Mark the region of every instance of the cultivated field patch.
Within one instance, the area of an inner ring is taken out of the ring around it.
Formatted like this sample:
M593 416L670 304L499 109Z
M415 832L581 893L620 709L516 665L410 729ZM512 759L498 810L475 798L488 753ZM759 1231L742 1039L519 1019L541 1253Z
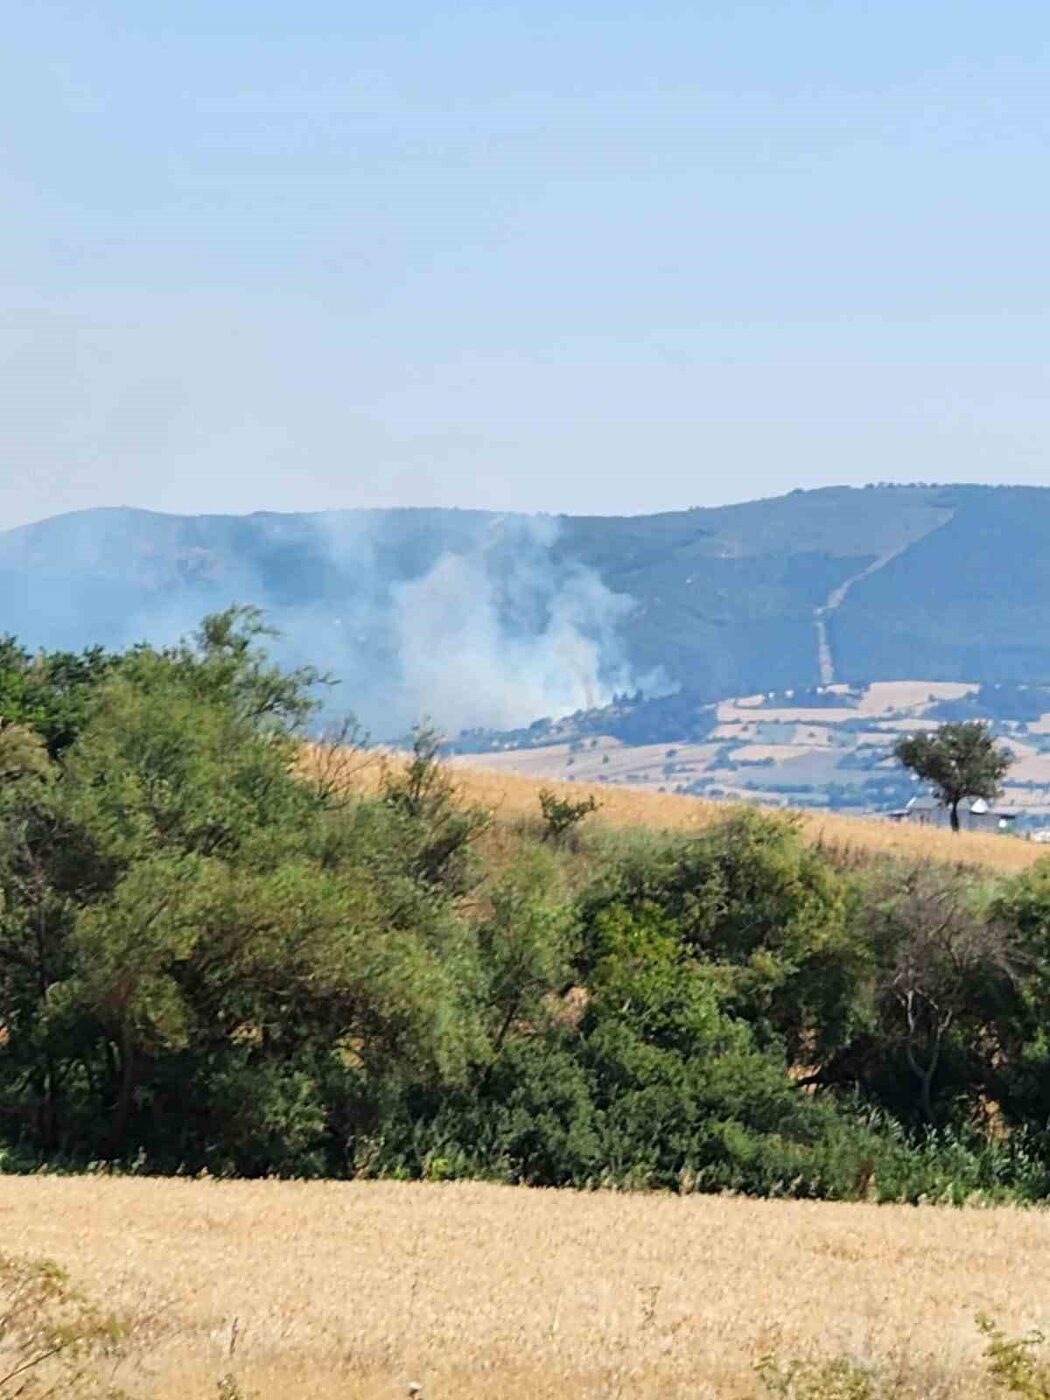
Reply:
M991 1396L975 1314L990 1314L1012 1333L1050 1321L1050 1215L1040 1211L884 1207L691 1196L560 1192L471 1184L229 1182L55 1177L0 1179L0 1218L6 1250L54 1257L91 1296L118 1312L151 1319L115 1379L132 1393L154 1400L213 1399L221 1376L260 1400L421 1396L428 1400L548 1397L756 1397L767 1393L753 1368L765 1354L789 1361L840 1358L898 1381L897 1396Z

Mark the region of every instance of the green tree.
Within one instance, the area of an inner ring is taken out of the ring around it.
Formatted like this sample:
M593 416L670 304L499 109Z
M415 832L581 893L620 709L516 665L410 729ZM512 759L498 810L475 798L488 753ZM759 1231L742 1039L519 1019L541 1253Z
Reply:
M562 797L550 789L542 788L538 796L543 820L543 839L556 844L562 844L568 835L589 815L597 811L601 805L592 794L579 800Z
M949 811L952 831L958 832L960 828L958 811L960 803L967 797L982 798L990 801L999 796L1003 779L1013 761L1013 756L1005 749L997 745L987 725L981 721L945 723L932 733L920 733L900 739L894 749L896 757L921 780L929 783Z
M867 974L867 949L846 931L847 885L827 857L807 844L793 821L746 809L696 837L640 844L617 857L612 873L605 873L581 899L585 957L594 950L597 915L610 906L621 905L635 917L648 909L658 909L686 953L715 966L725 1009L753 1025L761 1043L780 1045L790 1061L808 1068L848 1040L854 1025L857 989Z
M0 640L0 721L9 725L21 725L31 728L44 743L51 757L56 757L71 745L89 718L100 683L119 663L119 658L97 647L78 653L56 652L33 654L20 647L13 638L3 636Z
M967 873L929 863L904 868L894 862L863 880L852 923L854 936L867 942L873 957L870 1025L829 1068L826 1081L855 1082L906 1123L943 1124L954 1113L961 1123L982 1096L995 1097L996 1082L1011 1057L1022 1018L1020 975L1025 958L1010 923L989 906L988 893Z
M477 876L477 864L473 857L473 846L491 822L492 812L466 805L460 798L447 765L440 760L440 734L425 721L414 728L411 753L403 763L395 762L386 768L381 788L384 804L401 827L401 843L408 856L408 868L421 885L455 894L465 894Z
M281 673L265 659L258 616L238 610L208 621L196 642L163 651L137 647L100 681L81 731L51 769L23 733L5 743L11 776L0 783L0 1109L6 1135L40 1151L125 1160L139 1152L160 1166L190 1163L239 1172L345 1170L356 1139L369 1130L388 1084L405 1077L435 1086L463 1082L484 1040L467 929L442 881L449 853L430 854L453 814L423 799L416 811L375 799L370 818L297 775L299 732L310 705L307 674Z
M490 1069L517 1021L538 1029L546 1022L544 999L562 991L568 979L573 933L571 909L560 890L555 862L542 850L526 850L501 875L490 894L491 912L479 922L477 935L487 995L489 1025L492 1043Z

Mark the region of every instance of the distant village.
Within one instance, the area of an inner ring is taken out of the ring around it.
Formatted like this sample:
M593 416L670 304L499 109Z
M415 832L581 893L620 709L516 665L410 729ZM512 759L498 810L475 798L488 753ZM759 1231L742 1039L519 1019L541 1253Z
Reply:
M970 799L959 808L960 825L965 829L1018 835L1050 842L1050 693L1041 687L916 680L881 682L862 687L839 685L739 697L697 708L694 717L663 702L648 702L646 728L660 703L667 707L666 738L631 743L631 727L646 732L637 722L638 701L622 697L614 707L536 723L525 732L461 736L451 751L470 755L472 763L548 777L597 783L624 783L662 791L783 806L821 808L878 816L897 822L946 827L950 814L896 759L892 749L902 735L935 728L948 719L983 718L1014 758L1000 800ZM694 737L675 738L684 729Z

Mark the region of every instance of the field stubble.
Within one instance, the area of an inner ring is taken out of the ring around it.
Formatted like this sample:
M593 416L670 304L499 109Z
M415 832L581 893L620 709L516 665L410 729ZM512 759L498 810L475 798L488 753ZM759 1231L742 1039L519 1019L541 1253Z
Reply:
M477 1184L219 1182L122 1178L0 1178L0 1227L6 1252L55 1257L98 1302L131 1316L152 1316L117 1379L134 1394L163 1400L215 1397L219 1376L232 1373L242 1394L270 1400L325 1396L370 1400L408 1394L414 1381L425 1400L546 1397L749 1397L764 1393L753 1366L764 1352L784 1358L847 1356L900 1378L893 1396L988 1396L975 1315L984 1312L1015 1332L1050 1318L1050 1214L1038 1211L919 1208L634 1194L557 1192Z

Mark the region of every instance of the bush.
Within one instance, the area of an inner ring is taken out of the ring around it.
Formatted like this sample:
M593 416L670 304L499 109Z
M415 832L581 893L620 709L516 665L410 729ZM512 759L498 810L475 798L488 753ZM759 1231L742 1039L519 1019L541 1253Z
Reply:
M597 811L600 805L593 795L575 801L560 796L548 789L540 789L539 800L543 821L542 838L557 844L563 842L571 831L583 821L585 817Z
M54 1395L119 1398L120 1393L101 1379L98 1367L119 1357L129 1334L126 1322L95 1307L71 1282L65 1271L49 1260L36 1260L0 1255L0 1395L32 1397Z

